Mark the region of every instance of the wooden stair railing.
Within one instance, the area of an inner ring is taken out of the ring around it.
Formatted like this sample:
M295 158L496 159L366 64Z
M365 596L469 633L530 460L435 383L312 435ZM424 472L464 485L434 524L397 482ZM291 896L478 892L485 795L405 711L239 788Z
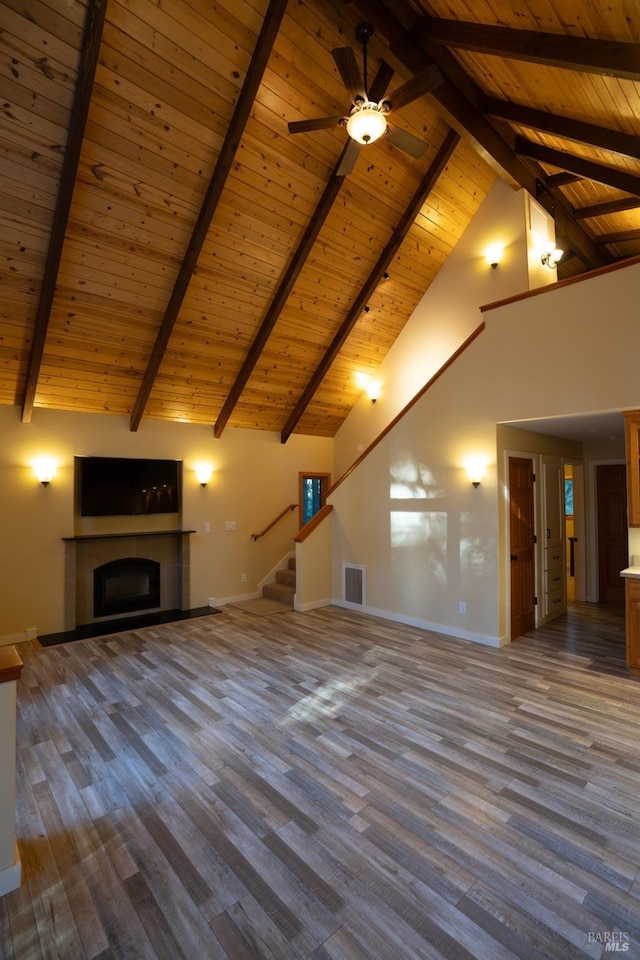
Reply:
M484 320L452 354L441 366L430 379L416 394L332 486L327 492L325 496L329 496L357 467L395 426L424 395L428 390L485 329ZM333 505L325 504L299 531L294 538L294 543L302 543L333 510Z
M483 320L460 346L450 356L427 382L389 423L363 452L334 483L325 494L326 497L330 496L336 489L368 456L372 451L391 431L409 411L425 394L443 374L486 328Z
M254 542L265 535L268 532L288 513L298 507L298 503L294 503L287 506L265 529L259 533L250 534L254 541Z
M304 542L306 539L326 517L330 515L333 510L333 505L327 505L325 504L299 531L294 538L294 542L299 543Z

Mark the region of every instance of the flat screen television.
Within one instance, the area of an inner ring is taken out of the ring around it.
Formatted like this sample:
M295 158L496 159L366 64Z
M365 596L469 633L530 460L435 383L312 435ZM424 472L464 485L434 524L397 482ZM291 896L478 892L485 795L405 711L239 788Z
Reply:
M178 513L180 508L180 486L181 462L173 460L118 458L91 456L76 458L76 473L80 515L84 517L136 515Z

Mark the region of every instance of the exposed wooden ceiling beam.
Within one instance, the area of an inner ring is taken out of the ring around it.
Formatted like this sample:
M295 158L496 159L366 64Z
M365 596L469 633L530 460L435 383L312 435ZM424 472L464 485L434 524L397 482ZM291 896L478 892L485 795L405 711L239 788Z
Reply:
M338 172L342 166L346 153L353 141L348 139L344 147L300 242L287 268L272 302L269 307L260 327L238 373L214 426L214 437L220 438L225 427L258 360L305 263L312 251L313 246L345 180ZM383 60L371 85L370 94L374 101L382 99L393 74L393 69Z
M31 350L22 404L22 421L26 423L31 421L50 317L51 309L55 292L68 220L94 82L106 12L107 0L90 0L87 10L77 82L69 126L69 131L44 271L43 281L35 319Z
M415 25L415 33L419 42L443 45L506 58L520 60L596 74L636 80L640 80L640 48L637 44L545 33L422 16Z
M597 235L595 239L598 244L612 244L629 241L634 241L640 239L640 229L631 229L629 230L612 233Z
M544 172L536 160L527 160L539 180L536 194L536 198L554 218L556 226L556 234L561 234L566 237L570 247L588 269L606 266L610 261L610 257L594 242L591 231L577 223L573 216L573 208L560 189L567 181L564 175L546 177Z
M573 216L577 219L583 219L599 217L639 208L640 206L640 197L628 197L620 199L573 209Z
M576 223L558 195L554 193L550 211L555 220L556 231L567 237L571 248L589 269L605 266L610 262L610 258L597 245L591 236Z
M602 266L609 261L584 229L571 218L571 205L559 194L552 194L545 172L536 164L523 161L514 151L515 140L510 144L501 133L477 108L484 95L471 78L467 76L448 50L433 43L425 43L424 48L415 41L416 31L412 24L407 30L380 0L360 0L359 8L362 14L374 23L377 32L386 38L393 55L410 70L417 72L433 61L438 65L445 79L430 95L438 105L438 110L452 127L457 130L501 177L516 186L523 187L533 196L541 196L538 189L541 183L545 191L542 200L555 218L562 220L562 229L571 239L573 247L588 266ZM550 206L545 202L545 198L551 201Z
M564 173L553 174L546 177L546 185L551 189L560 187L574 183L579 182L585 178L572 173L562 172Z
M573 208L559 187L570 181L565 178L573 175L561 174L547 177L537 161L529 159L528 163L539 178L536 198L554 218L556 226L556 234L561 234L566 237L570 247L588 269L592 269L610 264L610 256L595 243L591 231L578 223L573 216Z
M373 23L377 34L386 38L391 52L395 58L414 74L419 72L433 63L437 64L444 76L444 81L429 94L433 102L437 103L439 112L451 127L460 133L498 174L515 185L524 186L533 194L535 190L535 178L492 125L475 107L476 99L480 99L482 93L473 82L457 65L447 50L435 46L424 49L416 42L414 30L406 29L381 0L360 0L353 4L361 14Z
M355 300L321 361L303 392L281 433L281 443L287 441L328 371L364 309L375 288L379 284L441 174L460 140L460 135L451 129L447 135L381 255Z
M519 156L531 158L541 163L546 163L571 172L592 180L611 186L633 195L640 196L640 178L623 170L599 164L563 151L546 147L523 138L518 138L515 149Z
M539 130L556 134L571 140L588 144L631 157L640 158L640 141L638 137L619 131L612 130L581 121L497 99L487 98L482 105L483 112L495 117Z
M217 419L214 429L214 437L220 437L237 402L258 360L299 275L312 250L318 235L346 178L337 174L351 140L345 146L310 220L302 238L289 264L259 329L239 371Z
M287 6L287 0L271 0L265 16L253 56L203 202L154 344L131 415L130 426L131 431L136 431L140 423L156 377L209 229L230 172L245 127L248 120Z

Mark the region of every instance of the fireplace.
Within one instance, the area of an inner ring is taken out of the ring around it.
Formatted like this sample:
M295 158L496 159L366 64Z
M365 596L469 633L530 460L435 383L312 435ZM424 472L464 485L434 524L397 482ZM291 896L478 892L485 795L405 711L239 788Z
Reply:
M129 557L111 561L95 568L93 572L94 590L93 614L95 618L117 616L121 614L160 607L160 563L149 559L134 557Z
M190 610L190 585L189 536L193 530L166 530L143 532L80 535L63 539L65 543L65 631L99 621L129 617L136 612L179 610Z

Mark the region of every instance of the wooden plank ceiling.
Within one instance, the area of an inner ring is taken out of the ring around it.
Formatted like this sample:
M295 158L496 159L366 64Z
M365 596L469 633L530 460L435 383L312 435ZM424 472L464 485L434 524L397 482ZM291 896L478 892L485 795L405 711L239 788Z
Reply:
M25 422L44 407L125 416L135 431L146 417L209 424L217 437L229 426L279 431L284 442L293 432L333 437L362 390L357 375L373 375L498 175L534 194L555 215L560 244L566 251L558 273L563 278L640 253L640 11L623 0L531 0L509 6L489 0L216 0L90 0L83 2L9 0L0 3L0 50L2 55L0 403L20 405ZM354 35L363 19L376 28L367 50L367 79L381 97L431 66L437 87L399 108L393 124L427 143L423 157L414 158L385 139L361 148L351 173L338 175L348 136L343 125L291 135L288 122L346 115L352 105L331 50L352 46L361 71L364 54Z

